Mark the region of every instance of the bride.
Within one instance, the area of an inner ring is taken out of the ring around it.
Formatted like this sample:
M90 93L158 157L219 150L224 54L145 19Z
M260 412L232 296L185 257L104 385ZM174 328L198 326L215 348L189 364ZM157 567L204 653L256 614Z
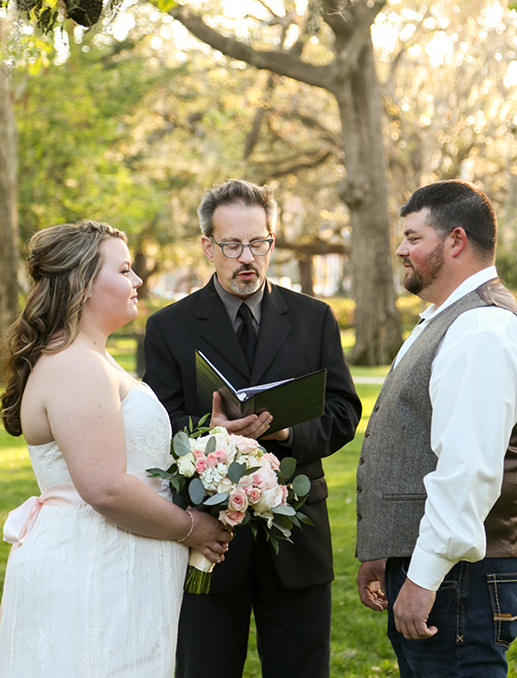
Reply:
M170 501L170 491L163 481L148 478L145 469L152 467L168 468L171 430L168 415L150 389L121 369L105 350L107 336L137 315L137 289L142 282L133 271L124 233L105 224L85 220L76 224L64 224L38 232L30 241L28 263L33 285L22 315L11 327L5 364L8 381L2 400L2 418L9 434L24 435L41 493L10 514L4 529L4 537L13 544L7 567L0 617L0 677L5 678L167 678L173 676L177 626L189 545L199 550L213 562L222 561L231 536L216 519L202 512L181 509Z

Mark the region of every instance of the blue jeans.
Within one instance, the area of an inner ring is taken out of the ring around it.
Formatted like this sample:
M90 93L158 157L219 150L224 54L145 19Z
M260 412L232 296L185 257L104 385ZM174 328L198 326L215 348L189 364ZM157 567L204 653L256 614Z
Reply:
M517 558L488 558L476 563L460 562L451 569L437 592L436 600L427 624L437 626L438 632L432 638L423 640L407 640L396 630L392 607L406 578L410 558L391 558L387 560L385 588L388 599L388 635L397 656L401 678L506 678L508 669L505 653L517 634Z

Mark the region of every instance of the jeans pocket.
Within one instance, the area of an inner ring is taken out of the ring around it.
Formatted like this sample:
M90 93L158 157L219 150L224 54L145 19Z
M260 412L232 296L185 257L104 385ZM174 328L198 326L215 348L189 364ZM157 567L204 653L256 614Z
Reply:
M494 641L497 646L501 646L508 648L517 635L517 573L497 573L493 574L487 574L487 581L490 597L493 616L494 628Z

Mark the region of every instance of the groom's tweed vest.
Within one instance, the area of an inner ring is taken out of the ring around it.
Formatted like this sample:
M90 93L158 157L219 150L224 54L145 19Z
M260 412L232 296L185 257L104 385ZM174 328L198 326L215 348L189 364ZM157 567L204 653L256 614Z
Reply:
M426 494L423 478L437 467L437 458L431 449L430 438L432 407L429 394L432 363L439 344L449 327L460 314L471 309L493 305L503 307L517 314L517 304L514 298L500 283L498 279L494 279L468 294L431 319L396 367L387 377L373 411L366 431L357 473L357 557L361 562L390 557L411 557L419 532L419 525L424 513ZM487 541L487 557L517 557L517 425L513 430L505 461L502 493L485 522Z

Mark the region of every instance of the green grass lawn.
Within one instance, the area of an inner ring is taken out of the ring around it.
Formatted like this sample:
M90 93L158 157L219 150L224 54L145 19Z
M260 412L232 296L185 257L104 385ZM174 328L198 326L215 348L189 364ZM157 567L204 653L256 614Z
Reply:
M397 676L398 672L395 658L385 634L386 613L374 613L360 604L356 591L355 580L358 564L354 557L355 527L355 470L366 423L380 388L380 385L358 384L358 391L363 404L363 416L356 439L342 450L324 461L330 494L328 503L334 544L334 562L336 578L333 587L333 614L331 652L331 678L369 678ZM9 510L17 506L30 496L38 493L24 441L10 437L0 428L0 520L3 524ZM255 633L253 627L250 632L249 654L243 678L260 678L260 668L256 650ZM130 340L122 340L110 349L118 361L131 371L134 364ZM387 368L352 368L353 376L384 376ZM0 546L0 588L3 584L9 545L1 541ZM510 665L509 678L517 678L517 650L514 644L508 654Z

